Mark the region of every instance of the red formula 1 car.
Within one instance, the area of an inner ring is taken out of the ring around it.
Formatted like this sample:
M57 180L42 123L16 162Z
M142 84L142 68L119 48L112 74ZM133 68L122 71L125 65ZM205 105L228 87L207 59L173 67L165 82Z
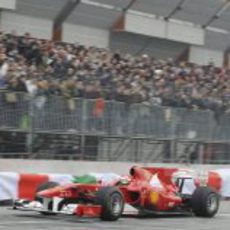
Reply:
M192 194L182 194L183 186L187 180L191 180L191 177L178 178L174 183L172 180L172 175L176 169L154 168L145 168L133 167L130 171L130 176L125 179L121 179L108 186L103 185L99 183L93 184L78 184L78 183L61 186L53 182L49 182L40 186L36 195L36 202L15 201L14 207L18 209L35 210L45 215L52 215L60 213L71 214L78 216L99 217L103 220L108 221L116 221L124 212L124 206L128 205L136 209L138 214L142 214L174 213L188 213L203 217L212 217L217 213L219 206L219 195L212 189L206 186L197 186ZM149 183L155 175L161 184L156 185Z

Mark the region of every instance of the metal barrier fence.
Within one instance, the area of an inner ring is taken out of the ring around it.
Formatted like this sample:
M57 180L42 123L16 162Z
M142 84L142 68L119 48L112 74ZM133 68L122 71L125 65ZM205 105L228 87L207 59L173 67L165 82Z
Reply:
M111 101L101 102L97 100L85 99L78 98L72 99L54 96L41 96L33 97L27 94L11 92L0 92L0 130L9 130L13 129L27 131L31 133L42 132L72 132L85 135L121 136L128 137L139 137L155 139L179 139L203 141L211 142L216 141L228 142L230 139L230 114L224 114L216 120L214 112L208 111L196 111L185 109L171 108L141 104L133 104L129 105L121 102Z

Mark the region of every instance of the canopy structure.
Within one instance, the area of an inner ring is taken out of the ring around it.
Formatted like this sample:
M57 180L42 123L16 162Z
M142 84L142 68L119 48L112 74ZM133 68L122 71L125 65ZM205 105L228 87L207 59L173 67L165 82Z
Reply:
M197 25L200 25L204 27L210 26L224 29L230 31L230 0L139 0L133 5L132 9L135 10L153 14L158 16L162 16L167 19L176 19L184 21L193 23Z
M111 28L121 15L129 11L138 11L144 13L152 14L167 20L178 20L193 23L204 28L210 27L214 27L228 31L230 31L230 0L80 0L67 19L67 22L80 24L93 27L106 28ZM54 19L69 1L74 2L79 1L77 0L21 0L17 0L16 9L18 13L47 18Z
M46 19L53 21L54 29L59 29L63 23L74 25L80 25L92 28L101 29L108 32L115 31L119 31L114 29L120 21L122 19L126 20L125 15L129 15L140 14L144 17L154 17L161 20L164 22L176 22L190 26L191 30L189 28L190 34L193 30L199 30L201 35L204 31L205 36L204 41L205 47L210 49L225 50L230 46L230 0L38 0L16 0L16 7L15 12L21 15L26 15ZM188 43L182 39L180 42ZM156 38L163 38L160 35ZM128 32L123 29L122 32ZM196 43L191 43L194 44L200 44Z
M54 20L54 19L64 6L69 0L24 0L17 0L16 3L16 11L18 14L27 15L31 16L36 17Z
M202 27L215 27L230 31L230 0L82 0L78 7L76 8L74 13L69 17L69 21L73 22L75 21L83 23L87 25L98 26L103 28L110 27L125 10L133 10L155 15L163 18L167 20L172 20L174 19L193 23Z

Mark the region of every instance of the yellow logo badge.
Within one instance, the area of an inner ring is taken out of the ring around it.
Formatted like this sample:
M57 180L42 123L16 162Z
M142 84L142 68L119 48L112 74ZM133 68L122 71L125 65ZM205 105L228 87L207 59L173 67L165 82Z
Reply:
M151 203L156 204L158 202L159 196L157 192L153 191L150 193L150 197Z

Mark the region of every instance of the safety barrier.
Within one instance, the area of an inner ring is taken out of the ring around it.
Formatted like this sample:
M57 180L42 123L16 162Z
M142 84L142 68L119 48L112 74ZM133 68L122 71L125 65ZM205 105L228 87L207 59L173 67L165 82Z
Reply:
M101 98L97 99L69 98L54 96L41 96L33 97L26 94L11 92L0 92L0 104L1 108L0 115L0 130L10 130L15 129L32 133L41 132L53 132L57 131L66 132L73 131L79 134L94 134L108 136L142 137L158 139L179 139L207 141L228 141L230 138L230 128L229 121L230 115L216 112L198 110L196 111L188 109L163 107L159 106L144 104L130 104L114 101L105 101Z
M33 199L36 192L37 187L41 184L48 181L55 181L61 184L65 184L68 183L72 180L72 176L67 174L23 174L11 172L0 172L0 201L6 200L17 199Z
M70 183L74 181L75 176L68 174L23 174L11 172L0 172L0 201L6 200L19 199L34 199L37 187L42 183L49 181L53 181L57 182L62 185L63 184ZM217 189L221 195L225 198L230 198L230 169L218 169L216 170L208 171L205 176L205 178L203 173L203 179L205 179L208 185ZM113 173L89 173L94 176L95 176L96 180L104 181L106 182L111 181L116 178L120 176ZM188 176L190 172L191 174L191 169L178 169L177 176L182 176L187 173L188 170ZM200 175L200 180L202 180L202 175ZM190 186L187 188L190 189Z

